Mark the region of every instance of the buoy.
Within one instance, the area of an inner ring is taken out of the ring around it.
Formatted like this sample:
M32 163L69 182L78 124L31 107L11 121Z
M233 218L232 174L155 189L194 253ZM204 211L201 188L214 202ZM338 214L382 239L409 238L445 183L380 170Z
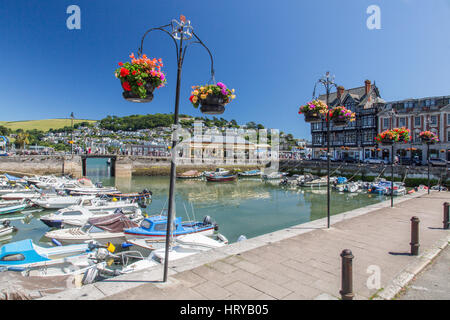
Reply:
M127 248L131 246L133 246L133 244L125 242L123 243L122 243L121 247L123 248Z

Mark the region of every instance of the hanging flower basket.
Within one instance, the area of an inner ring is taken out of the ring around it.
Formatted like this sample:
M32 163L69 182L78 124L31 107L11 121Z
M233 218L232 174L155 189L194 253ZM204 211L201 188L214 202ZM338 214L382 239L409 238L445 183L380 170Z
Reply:
M432 144L434 144L440 141L436 134L430 131L421 131L419 135L420 138L423 143Z
M328 110L328 106L323 102L319 100L312 100L312 101L300 107L298 114L304 114L305 116L305 121L309 123L320 122L324 119Z
M160 70L163 65L161 59L149 59L145 54L136 59L133 53L130 55L131 61L125 63L119 62L119 68L115 72L115 76L120 79L123 90L122 96L128 101L133 102L148 102L152 101L155 88L159 88L164 86L166 82L165 74Z
M344 106L339 106L330 110L329 114L329 118L330 118L334 126L345 126L350 122L354 122L356 118L356 114L350 110L345 108Z
M193 91L189 99L195 108L198 108L199 106L202 113L211 115L215 115L224 113L225 109L225 105L232 101L235 98L234 89L228 89L225 84L219 82L214 85L194 86L192 87Z
M392 130L397 137L396 142L406 143L410 141L410 130L403 127L401 128L396 128L392 129Z

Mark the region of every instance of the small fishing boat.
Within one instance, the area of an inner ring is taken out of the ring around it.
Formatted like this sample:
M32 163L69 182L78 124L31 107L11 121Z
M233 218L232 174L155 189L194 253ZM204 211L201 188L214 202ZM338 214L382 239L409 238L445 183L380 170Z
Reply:
M139 227L129 228L125 229L124 232L127 239L145 238L155 241L165 241L167 226L167 216L157 215L143 219ZM210 216L205 216L203 221L190 221L182 222L181 217L175 217L174 224L173 237L175 238L183 235L195 233L206 235L213 235L214 231L218 229L218 225L212 222Z
M0 225L0 237L2 237L11 234L16 231L17 231L17 228L13 226L10 225L10 221L8 220L4 220Z
M123 200L132 200L139 201L148 200L152 198L152 192L146 189L145 188L142 192L128 193L115 192L109 193L105 193L101 196L103 197L111 199L116 198L114 199Z
M241 177L260 177L261 175L261 171L259 170L248 170L250 171L238 172L238 175Z
M104 245L105 245L109 242L115 245L119 245L125 242L125 238L124 229L137 228L138 224L122 214L118 213L103 217L89 219L86 224L82 227L62 229L51 231L46 233L44 236L50 239L55 239L63 244L82 243L92 240Z
M234 181L237 179L237 175L209 175L205 176L207 181L212 182L223 182Z
M282 179L285 175L286 177L287 173L279 172L273 172L269 174L262 174L261 177L265 180L278 179Z
M61 246L46 248L34 244L31 239L27 239L3 245L0 249L0 266L12 268L11 267L29 268L41 266L52 265L69 261L72 258L76 258L81 255L87 255L91 250L89 244L85 244Z
M28 203L22 201L22 202L15 204L9 205L5 205L0 207L0 215L14 213L20 212L29 206Z
M345 192L354 193L358 192L359 188L359 185L357 183L353 182L354 183L347 183L345 186L345 190L344 190Z
M62 228L81 227L87 223L89 219L94 218L98 218L110 216L118 212L123 213L120 208L106 208L103 210L91 210L86 207L78 206L72 206L67 208L61 209L56 212L43 216L40 219L43 223L50 227L55 228ZM134 209L134 211L131 217L133 219L137 219L142 218L142 212L136 203Z
M216 168L215 171L205 171L203 172L204 176L215 175L227 175L231 172L230 171L223 168Z
M177 176L178 179L192 179L201 177L204 174L196 170L190 170L185 172L184 172L178 175Z

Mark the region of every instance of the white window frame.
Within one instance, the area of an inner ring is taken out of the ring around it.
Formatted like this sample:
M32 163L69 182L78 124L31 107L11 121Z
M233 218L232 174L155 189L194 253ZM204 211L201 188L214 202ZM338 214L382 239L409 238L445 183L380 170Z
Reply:
M420 127L422 123L422 117L420 116L414 116L414 126L416 127ZM419 119L419 124L416 123L416 119Z
M399 127L406 127L406 123L407 123L406 117L400 117L398 118L399 120ZM403 119L404 123L402 126L401 122Z

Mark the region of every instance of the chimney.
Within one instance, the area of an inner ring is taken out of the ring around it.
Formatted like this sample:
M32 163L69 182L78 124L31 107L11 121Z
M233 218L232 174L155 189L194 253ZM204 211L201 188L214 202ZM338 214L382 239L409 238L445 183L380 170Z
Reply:
M367 95L369 92L371 88L371 81L369 80L365 80L365 94Z
M343 86L338 86L337 89L337 98L340 100L343 94L344 90L345 90Z

